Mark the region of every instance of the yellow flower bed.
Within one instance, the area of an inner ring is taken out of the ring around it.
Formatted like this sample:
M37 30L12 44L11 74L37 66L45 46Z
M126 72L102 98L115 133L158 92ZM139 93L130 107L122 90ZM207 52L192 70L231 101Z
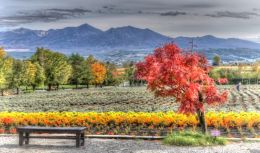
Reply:
M194 127L198 126L198 121L195 115L188 116L183 114L179 114L174 112L155 112L151 113L143 112L106 112L102 113L94 112L42 112L34 113L12 112L0 112L0 127L14 127L22 125L47 126L84 126L88 127L105 126L116 126L125 125L123 126L132 125L139 126L141 125L147 127L151 126L158 127ZM247 128L257 127L260 126L260 113L252 112L239 112L241 113L230 112L226 113L222 112L208 112L206 115L206 121L208 126L219 128L248 127Z

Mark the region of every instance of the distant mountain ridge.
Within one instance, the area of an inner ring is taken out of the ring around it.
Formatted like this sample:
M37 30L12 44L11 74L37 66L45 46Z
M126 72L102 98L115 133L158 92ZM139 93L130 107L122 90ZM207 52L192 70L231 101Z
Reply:
M234 38L228 38L226 39L222 38L218 38L211 35L204 35L206 36L198 37L179 37L175 38L175 42L181 46L182 47L188 46L186 45L193 40L198 49L210 49L214 48L223 49L230 49L243 48L256 49L260 49L260 44L258 43L253 42L245 40Z
M168 42L173 42L177 44L182 48L189 48L192 40L197 47L197 49L228 48L232 49L239 48L260 49L260 44L253 42L245 40L233 38L224 39L215 37L211 35L208 35L200 37L181 37L172 38L153 31L149 29L142 29L130 26L121 27L115 28L111 28L106 31L103 31L92 26L88 24L84 24L77 27L68 27L61 29L51 29L46 31L42 30L34 30L23 28L16 29L11 31L4 32L0 32L0 45L8 49L12 49L16 48L21 49L30 49L32 52L37 47L43 47L64 52L82 51L89 50L108 50L123 49L127 50L144 49L152 49L161 45Z

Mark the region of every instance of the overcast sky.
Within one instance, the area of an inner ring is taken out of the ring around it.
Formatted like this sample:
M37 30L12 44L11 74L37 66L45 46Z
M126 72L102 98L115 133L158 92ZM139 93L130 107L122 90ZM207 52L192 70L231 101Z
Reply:
M52 28L56 29L71 26L77 26L81 24L86 23L101 29L106 30L112 27L117 27L130 25L142 28L149 28L153 30L172 37L183 36L199 36L211 34L220 37L236 37L260 42L260 0L0 0L0 31L21 27L45 30Z

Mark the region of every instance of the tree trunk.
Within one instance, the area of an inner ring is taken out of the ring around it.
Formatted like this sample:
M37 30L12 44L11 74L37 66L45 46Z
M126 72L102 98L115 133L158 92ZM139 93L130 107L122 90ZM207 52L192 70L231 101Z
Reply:
M87 88L89 88L89 83L87 83Z
M78 83L76 83L76 89L78 89Z
M1 92L1 96L4 96L4 89L2 89Z
M207 134L207 127L205 119L205 112L203 112L199 109L197 109L197 115L201 129L203 134ZM199 91L199 102L202 103L203 103L203 98L201 93Z
M19 95L20 91L18 87L16 89L16 94Z
M205 119L205 113L199 110L197 110L197 114L200 126L201 129L203 134L206 134L207 132L207 127Z
M50 84L48 84L48 91L51 91L52 85Z
M59 84L57 84L57 90L59 90Z
M37 90L36 89L36 85L32 85L33 91Z

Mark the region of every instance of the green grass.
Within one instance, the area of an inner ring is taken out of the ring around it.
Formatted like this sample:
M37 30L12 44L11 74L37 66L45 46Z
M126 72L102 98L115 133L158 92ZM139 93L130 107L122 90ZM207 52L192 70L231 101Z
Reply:
M181 146L203 146L220 145L225 145L227 142L228 141L224 138L220 137L216 137L216 138L211 136L202 134L200 133L188 131L184 132L175 132L167 136L163 141L164 144L174 145Z

